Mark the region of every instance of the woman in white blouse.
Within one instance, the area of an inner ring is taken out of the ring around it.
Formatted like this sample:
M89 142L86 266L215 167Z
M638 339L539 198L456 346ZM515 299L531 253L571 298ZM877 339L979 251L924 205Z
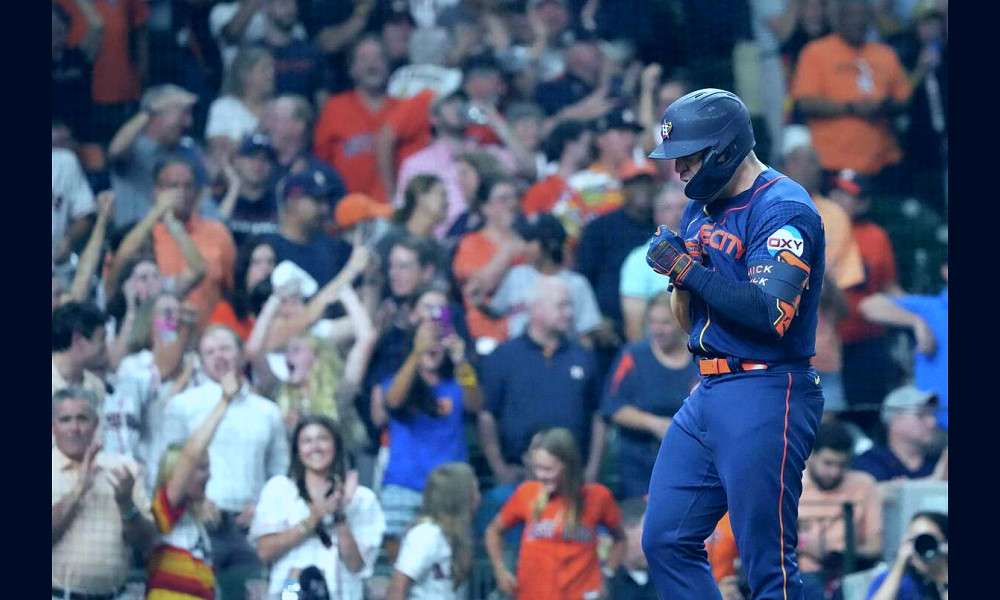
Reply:
M232 157L243 138L257 130L268 102L274 94L275 78L275 63L268 49L256 47L246 47L239 52L228 71L222 95L210 105L204 138L208 141L212 165L217 171Z
M357 471L348 471L341 433L334 421L322 416L310 416L300 421L292 437L291 465L289 475L272 477L263 488L250 530L250 539L256 543L260 559L271 566L269 594L273 596L298 580L299 573L307 567L316 566L323 572L331 597L343 600L363 600L363 580L372 575L385 528L385 520L375 495L370 489L358 485Z

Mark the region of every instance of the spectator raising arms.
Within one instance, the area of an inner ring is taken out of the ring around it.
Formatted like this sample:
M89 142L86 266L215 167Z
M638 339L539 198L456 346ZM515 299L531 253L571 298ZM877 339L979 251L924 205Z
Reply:
M361 600L363 596L363 581L372 575L385 527L383 514L373 491L358 484L358 472L349 469L340 428L325 416L311 416L302 420L292 435L292 464L287 476L279 475L270 479L262 490L250 533L262 561L271 565L269 595L279 595L289 584L297 582L300 571L315 565L323 572L330 598Z
M418 518L406 532L386 600L459 600L466 597L465 585L471 573L473 564L473 548L470 529L472 517L480 502L478 483L473 469L466 463L455 462L439 465L428 476L423 495L423 502Z
M182 445L172 445L159 461L158 484L153 498L152 513L161 538L147 566L146 600L170 600L178 598L195 598L213 600L215 591L215 576L212 570L208 535L202 522L195 514L205 497L205 490L210 474L207 448L226 411L238 392L240 383L236 373L230 371L221 381L222 393L220 399L206 419Z
M608 583L604 577L597 552L598 526L607 527L614 541L603 571L613 576L625 553L625 539L620 510L608 489L601 484L584 484L581 456L573 436L567 429L557 428L542 432L530 457L537 480L522 483L488 527L486 534L486 546L500 590L521 600L556 600L605 596ZM523 521L525 525L516 577L503 565L501 532Z
M397 373L385 381L373 394L373 421L380 426L389 424L389 462L385 472L382 502L387 514L387 535L394 537L401 535L417 513L427 476L439 464L454 461L468 461L463 425L463 412L477 413L483 406L475 372L466 361L464 342L455 333L449 320L427 319L418 327L412 351ZM390 548L390 557L396 549Z

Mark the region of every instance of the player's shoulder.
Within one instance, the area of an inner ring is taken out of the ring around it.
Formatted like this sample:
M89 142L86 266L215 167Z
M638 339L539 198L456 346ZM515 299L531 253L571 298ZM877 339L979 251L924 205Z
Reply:
M802 217L807 222L818 225L822 220L818 209L810 194L799 184L785 175L773 169L769 169L760 176L764 181L758 189L757 197L750 208L750 214L751 220L762 221L771 216L794 217Z

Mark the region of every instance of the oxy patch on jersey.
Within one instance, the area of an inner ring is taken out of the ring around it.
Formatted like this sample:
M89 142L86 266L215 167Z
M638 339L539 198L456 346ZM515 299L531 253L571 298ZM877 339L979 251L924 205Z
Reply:
M776 256L780 251L785 250L789 251L798 257L802 257L804 250L804 240L798 229L790 225L786 225L771 234L767 239L767 249L771 256Z

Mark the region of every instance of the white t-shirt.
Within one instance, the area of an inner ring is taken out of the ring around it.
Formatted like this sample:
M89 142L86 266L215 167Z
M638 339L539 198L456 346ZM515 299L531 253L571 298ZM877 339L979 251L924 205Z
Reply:
M315 564L324 574L331 597L346 600L363 600L363 581L372 576L385 530L385 518L375 495L369 488L359 486L351 502L345 509L348 524L358 546L364 565L359 573L351 573L339 558L337 535L331 531L332 547L326 548L317 535L313 535L280 557L271 567L269 594L279 594L286 584L292 569L302 570ZM262 536L286 531L309 516L309 507L301 496L295 483L286 476L280 475L270 479L262 489L249 532L249 539L255 544Z
M205 132L205 139L216 137L228 137L239 143L246 136L256 131L260 120L236 97L227 95L217 99L210 105Z
M407 532L403 539L397 560L394 568L413 580L407 600L458 600L466 597L464 586L455 591L452 578L452 552L442 529L435 523L425 520L416 525Z
M64 149L51 149L52 169L52 251L55 252L57 246L67 234L71 221L96 211L94 196L77 158L71 151Z

